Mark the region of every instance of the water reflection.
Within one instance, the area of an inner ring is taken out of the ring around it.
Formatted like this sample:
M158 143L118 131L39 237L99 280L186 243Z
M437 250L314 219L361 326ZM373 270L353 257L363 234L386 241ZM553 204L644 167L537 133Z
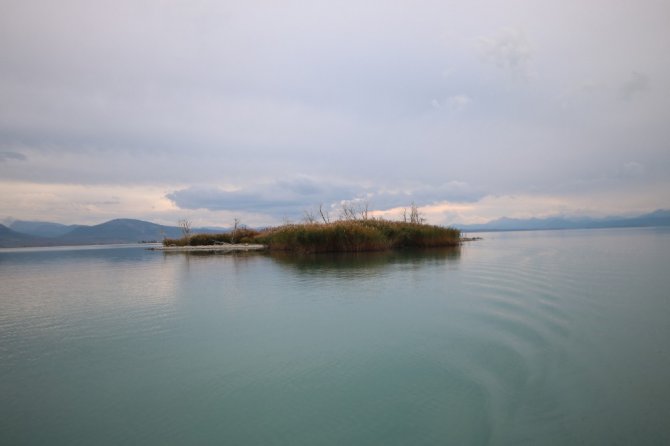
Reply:
M194 251L190 252L166 251L162 252L165 261L178 263L184 273L188 273L193 265L215 265L225 268L219 271L223 274L230 268L236 271L244 265L265 263L266 266L275 265L292 274L329 277L333 276L358 277L373 276L397 269L416 270L426 266L434 266L457 265L461 257L461 247L451 247L379 251L375 252L302 254L293 252L273 251L275 252L243 251L230 252L214 251Z
M78 318L92 318L107 314L133 310L138 311L173 304L175 283L178 278L178 265L173 262L158 262L156 255L137 245L122 246L80 247L37 249L7 250L0 253L0 283L4 284L0 305L0 325L11 323L16 321L41 320L47 325Z
M441 248L382 251L378 252L344 253L301 254L281 252L273 252L267 255L281 265L292 269L303 274L319 274L330 271L378 271L393 266L405 266L418 267L422 265L436 265L454 262L455 264L461 257L461 247L447 247Z
M0 429L6 444L124 444L141 437L145 444L189 444L198 443L267 444L670 444L666 422L670 397L666 374L670 367L668 347L670 234L646 230L493 234L462 248L368 253L301 255L282 253L164 253L135 249L105 249L8 253L0 252L0 308Z
M186 274L190 272L192 266L212 264L213 263L224 264L236 269L242 265L250 263L258 260L260 255L258 251L234 251L228 252L213 250L211 251L161 251L164 261L182 265L181 271ZM154 255L158 255L156 251Z

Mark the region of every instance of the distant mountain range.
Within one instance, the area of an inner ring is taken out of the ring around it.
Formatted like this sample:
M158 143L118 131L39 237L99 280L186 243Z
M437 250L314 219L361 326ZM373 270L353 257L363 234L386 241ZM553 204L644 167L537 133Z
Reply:
M505 231L534 230L569 229L621 228L628 227L639 227L670 226L670 210L658 210L650 213L634 217L581 218L553 217L540 219L536 218L524 219L500 218L484 224L468 225L454 225L464 232Z
M166 226L135 219L117 219L93 226L79 225L66 225L50 222L28 221L14 221L8 226L0 224L0 248L23 247L77 245L132 243L154 241L161 241L164 237L177 238L182 236L181 228L174 226ZM506 231L533 230L611 228L665 226L670 226L670 210L657 210L657 211L635 217L579 218L556 217L540 219L519 219L503 218L479 225L454 225L465 232ZM209 233L226 232L228 228L193 228L192 233Z
M166 226L140 220L130 219L116 219L101 224L92 226L80 225L65 225L49 222L27 221L14 221L8 226L0 225L0 247L23 247L77 245L132 243L154 241L161 241L164 237L177 238L182 236L181 228L174 226ZM192 233L205 233L224 232L227 228L193 228Z
M33 246L43 246L48 245L48 239L43 239L43 238L15 231L4 225L0 224L0 247L10 247Z
M80 225L66 225L57 223L36 221L23 221L17 220L12 222L9 228L14 231L40 237L57 237L67 233Z

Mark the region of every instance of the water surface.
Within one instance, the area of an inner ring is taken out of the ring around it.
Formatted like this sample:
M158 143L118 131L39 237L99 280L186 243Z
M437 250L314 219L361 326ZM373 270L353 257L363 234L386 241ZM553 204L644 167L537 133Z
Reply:
M466 244L460 249L341 255L300 256L251 254L221 255L168 254L136 248L0 250L0 439L2 444L194 444L285 445L580 444L670 444L670 259L670 230L653 228L484 234L484 240Z

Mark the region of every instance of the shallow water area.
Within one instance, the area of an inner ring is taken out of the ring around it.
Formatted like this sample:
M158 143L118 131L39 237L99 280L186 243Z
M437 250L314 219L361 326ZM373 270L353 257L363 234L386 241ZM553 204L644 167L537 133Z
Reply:
M258 253L163 253L136 246L53 249L0 250L0 436L3 444L332 444L400 445L463 444L670 444L670 386L667 379L670 368L670 231L666 228L489 233L459 248L310 256Z

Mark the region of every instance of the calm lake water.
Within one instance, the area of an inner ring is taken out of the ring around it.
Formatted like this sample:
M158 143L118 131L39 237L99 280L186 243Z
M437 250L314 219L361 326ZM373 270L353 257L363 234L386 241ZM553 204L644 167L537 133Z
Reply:
M455 250L306 256L164 254L139 247L0 251L0 443L10 445L226 444L231 445L481 445L670 444L670 230L653 228L482 234L486 238Z

